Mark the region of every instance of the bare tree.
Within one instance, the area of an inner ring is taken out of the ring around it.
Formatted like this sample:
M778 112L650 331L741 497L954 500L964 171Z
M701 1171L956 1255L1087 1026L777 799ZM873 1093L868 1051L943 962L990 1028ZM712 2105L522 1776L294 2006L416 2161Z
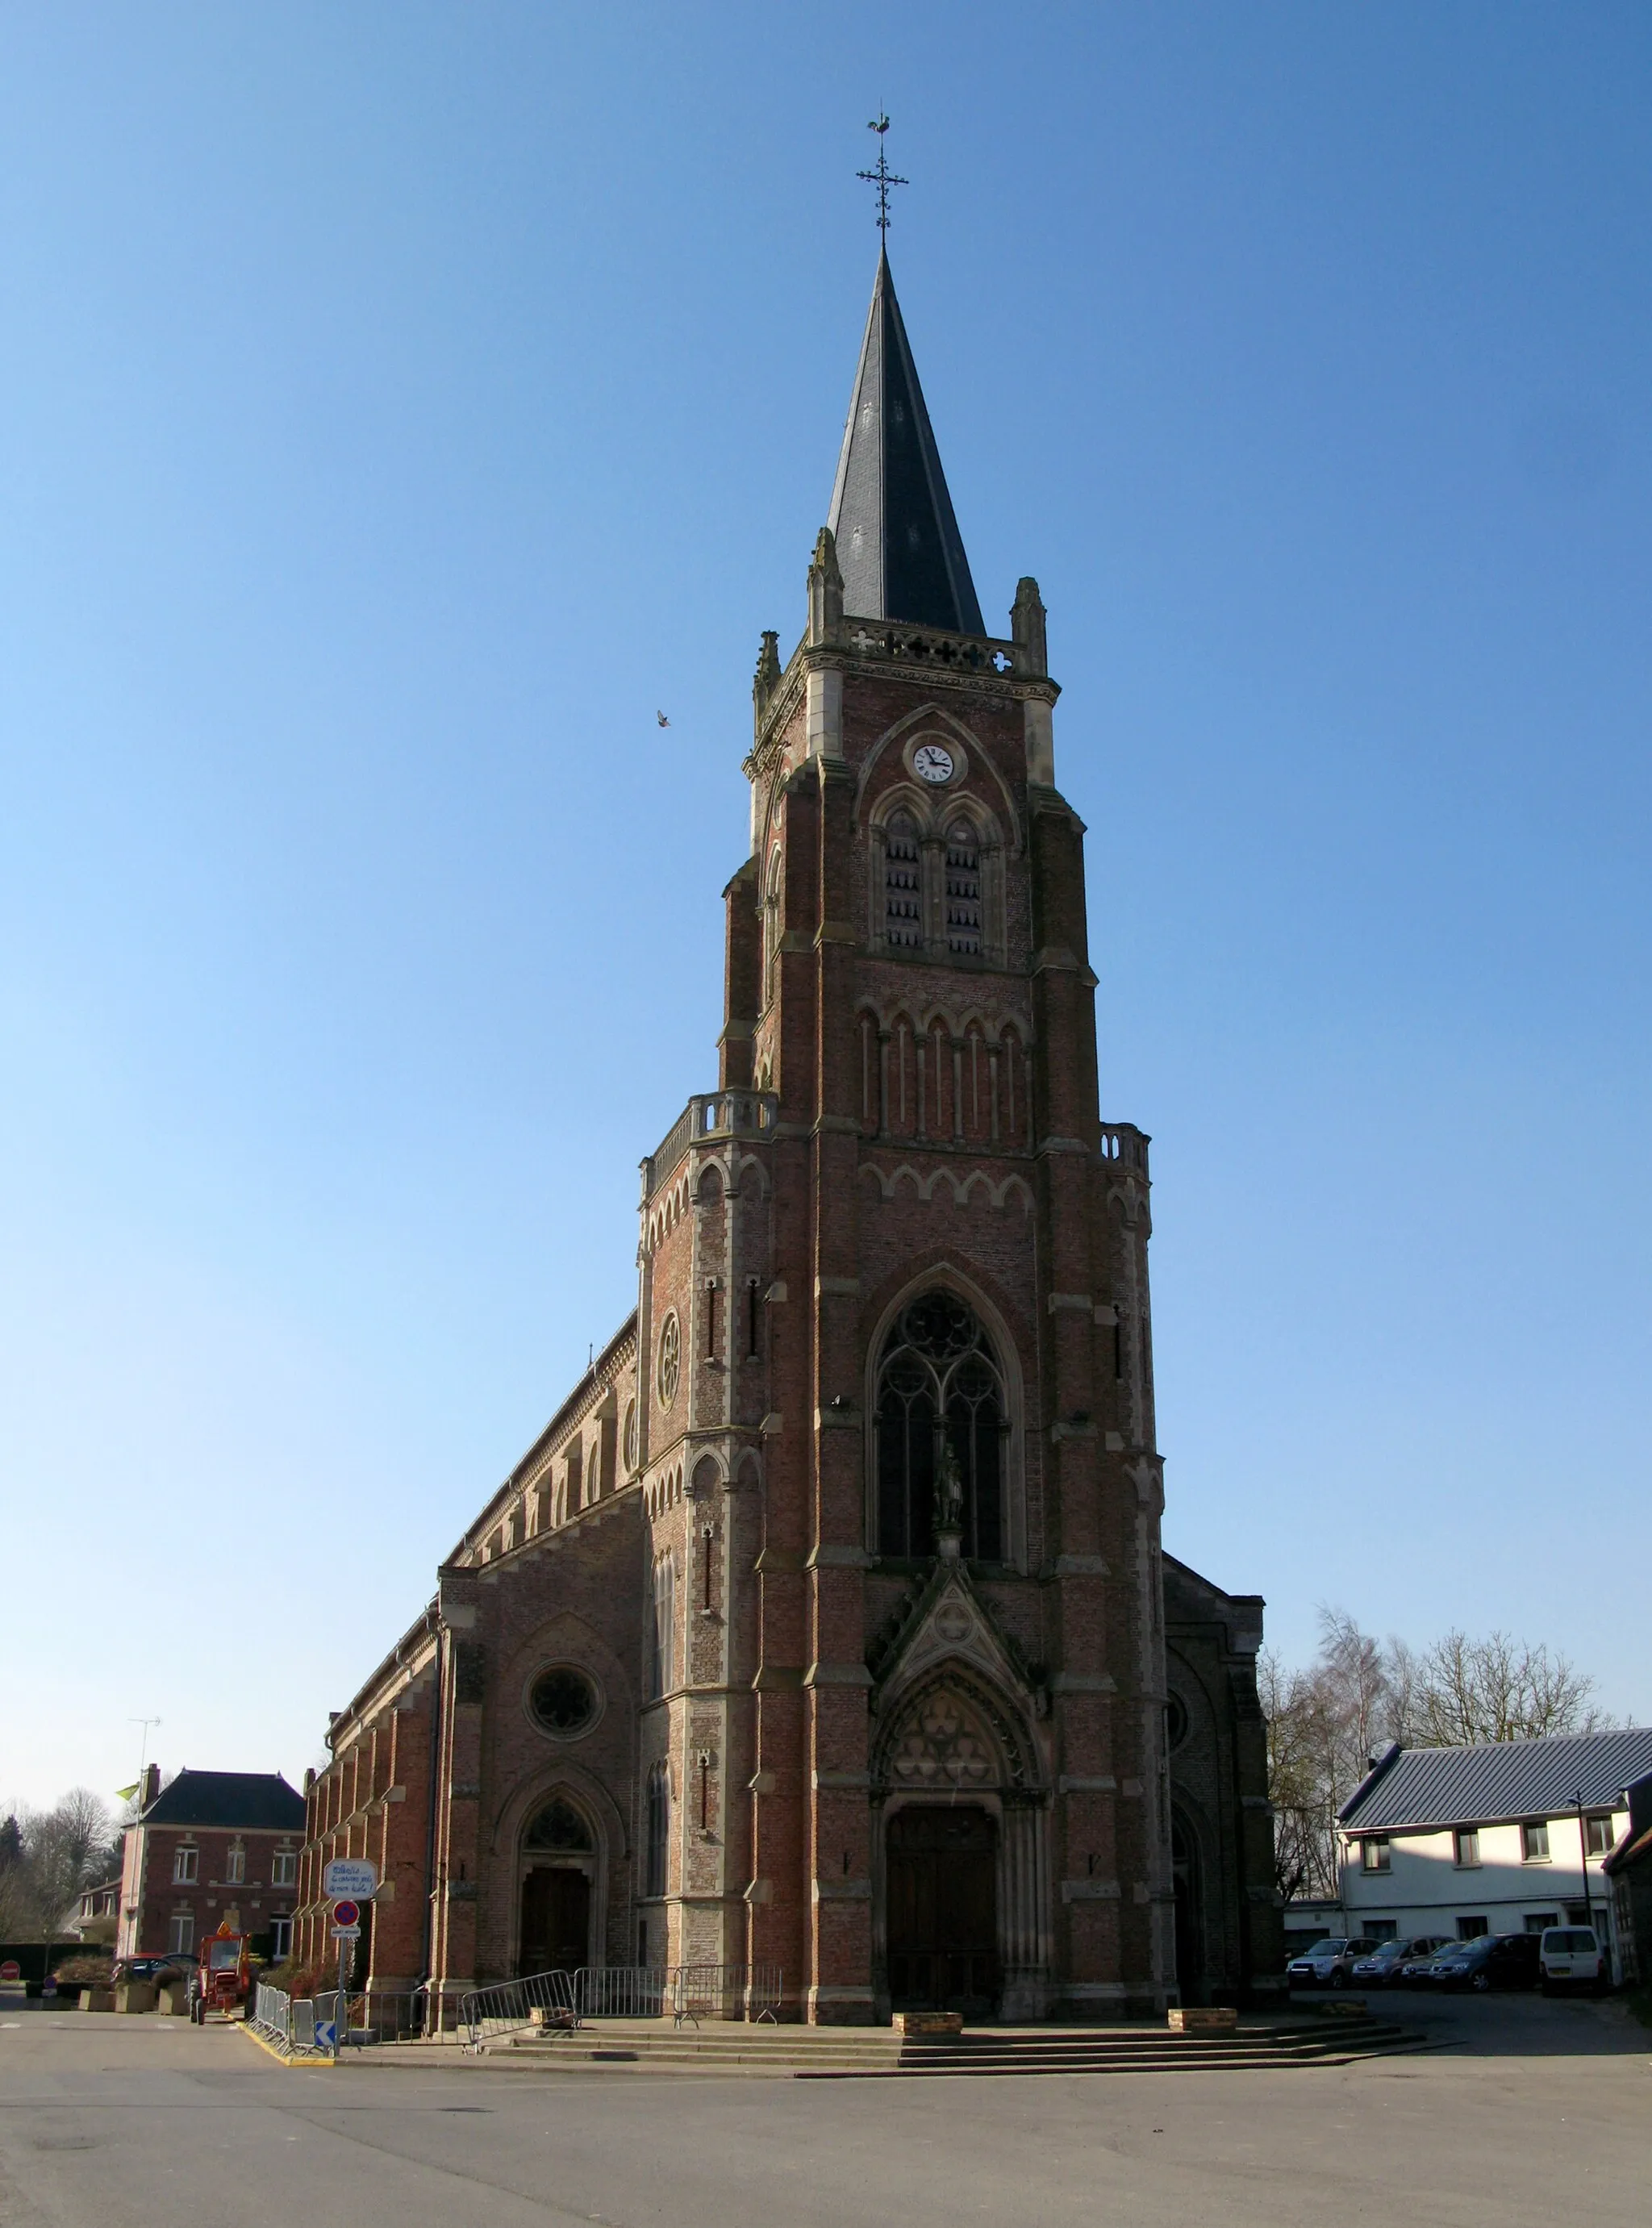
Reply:
M1559 1652L1516 1641L1500 1630L1476 1641L1454 1628L1421 1657L1412 1713L1418 1744L1446 1747L1600 1731L1611 1721L1588 1700L1597 1684Z
M1324 1684L1314 1673L1287 1669L1273 1652L1264 1650L1258 1661L1258 1687L1268 1729L1269 1787L1275 1814L1276 1882L1284 1895L1322 1896L1335 1892L1333 1764L1335 1734L1333 1713L1328 1708Z
M1343 1610L1321 1605L1319 1653L1307 1669L1290 1669L1269 1650L1258 1658L1258 1686L1268 1726L1270 1795L1274 1809L1277 1883L1286 1896L1334 1897L1338 1892L1335 1819L1385 1744L1451 1746L1600 1730L1612 1721L1589 1702L1596 1683L1561 1654L1495 1632L1476 1641L1455 1629L1420 1654L1396 1637L1380 1643Z
M10 1938L50 1938L62 1931L82 1891L113 1867L112 1821L107 1806L91 1790L77 1787L47 1811L35 1811L20 1807L10 1822L16 1827L15 1840L0 1833L0 1841L14 1850L10 1860L0 1866L0 1921Z

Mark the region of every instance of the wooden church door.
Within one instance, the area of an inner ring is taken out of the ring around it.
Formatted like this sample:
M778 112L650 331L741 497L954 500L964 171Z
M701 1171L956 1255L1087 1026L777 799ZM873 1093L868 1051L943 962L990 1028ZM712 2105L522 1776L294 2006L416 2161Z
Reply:
M574 1867L537 1867L528 1872L522 1886L519 1971L524 1975L560 1969L571 1972L588 1963L591 1883L586 1873Z
M887 1841L887 1938L892 2007L897 2009L949 2008L977 2018L995 2015L1000 1991L996 1920L997 1833L995 1818L979 1806L906 1808L889 1819Z

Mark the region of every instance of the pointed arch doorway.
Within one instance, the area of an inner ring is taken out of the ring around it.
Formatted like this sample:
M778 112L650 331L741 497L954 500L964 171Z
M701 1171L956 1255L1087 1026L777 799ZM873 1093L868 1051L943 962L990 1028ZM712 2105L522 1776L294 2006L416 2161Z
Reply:
M523 1838L521 1879L517 1970L522 1976L562 1969L570 1973L592 1962L592 1928L596 1845L592 1826L580 1809L562 1796L545 1804L530 1822Z
M983 1805L919 1802L897 1809L887 1821L885 1860L887 1952L891 2003L893 2010L944 2009L981 2020L996 2015L1002 1988L998 1934L999 1821Z

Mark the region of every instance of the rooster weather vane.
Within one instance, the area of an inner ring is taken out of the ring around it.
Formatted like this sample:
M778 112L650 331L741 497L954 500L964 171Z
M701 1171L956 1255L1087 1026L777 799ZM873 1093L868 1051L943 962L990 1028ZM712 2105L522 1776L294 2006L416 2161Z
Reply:
M879 136L880 145L876 168L859 170L856 177L876 186L878 202L877 223L881 234L887 235L890 222L889 208L889 190L891 187L904 186L910 182L906 178L893 172L887 166L884 138L889 128L890 118L880 112L879 118L869 122L868 127Z

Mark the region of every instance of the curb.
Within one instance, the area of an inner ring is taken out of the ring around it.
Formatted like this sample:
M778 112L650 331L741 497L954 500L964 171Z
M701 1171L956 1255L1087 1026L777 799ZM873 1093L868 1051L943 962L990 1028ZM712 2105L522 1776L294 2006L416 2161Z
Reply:
M304 2069L311 2071L333 2069L335 2062L331 2058L304 2058L285 2056L271 2043L249 2022L237 2022L240 2032L277 2064L286 2070Z

